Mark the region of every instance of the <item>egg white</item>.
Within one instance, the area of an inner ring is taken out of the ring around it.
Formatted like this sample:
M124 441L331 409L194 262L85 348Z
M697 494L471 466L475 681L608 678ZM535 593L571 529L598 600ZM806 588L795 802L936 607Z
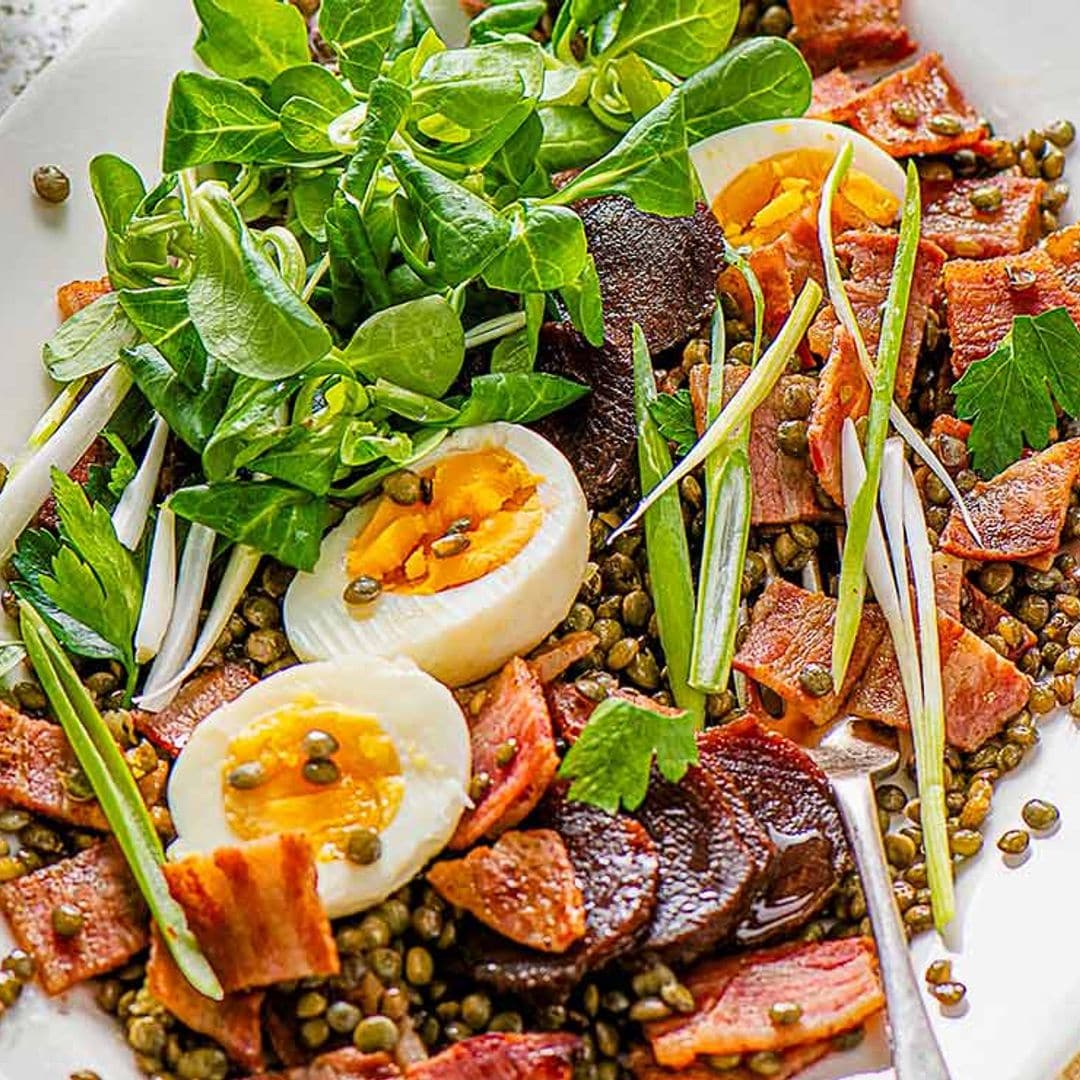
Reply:
M169 851L170 859L243 842L232 832L225 812L223 771L231 740L253 721L305 697L375 719L395 745L401 764L404 793L396 815L380 835L381 857L365 867L343 858L318 862L318 892L331 919L360 911L378 903L413 878L449 841L466 804L472 757L467 724L451 692L407 659L355 655L333 661L296 665L262 680L200 723L174 765L168 787L168 804L178 836Z
M507 423L493 423L456 432L414 467L421 472L451 454L499 447L515 455L540 481L537 491L543 514L539 528L519 554L477 580L428 595L405 595L387 591L369 605L346 605L342 595L349 580L345 562L349 547L376 510L378 499L359 505L325 538L315 571L296 575L284 603L284 626L294 652L305 660L354 654L406 655L445 684L459 686L479 680L516 655L524 654L538 644L566 617L580 586L589 550L589 521L584 495L570 462L549 442L527 428Z
M871 140L856 131L827 121L797 118L752 123L715 134L697 143L691 150L691 156L709 204L735 179L750 166L783 153L799 149L823 149L837 154L847 141L853 146L852 168L864 174L902 201L905 190L905 173L898 163Z

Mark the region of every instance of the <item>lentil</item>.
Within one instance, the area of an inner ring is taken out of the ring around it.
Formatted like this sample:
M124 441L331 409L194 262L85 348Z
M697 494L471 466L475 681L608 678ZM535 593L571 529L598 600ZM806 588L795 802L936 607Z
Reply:
M306 761L301 770L304 778L307 782L318 785L328 785L336 782L340 777L340 771L337 765L331 759L321 758L317 758Z
M1024 853L1028 848L1030 841L1030 834L1024 829L1014 829L1006 832L998 839L997 846L1003 853L1011 855L1019 855Z
M919 116L918 110L909 102L905 100L897 100L892 103L891 108L892 115L897 122L905 126L914 127L918 124Z
M769 1018L774 1025L785 1026L797 1023L801 1018L803 1010L800 1004L793 1002L776 1002L769 1007Z
M1040 831L1045 831L1054 827L1060 819L1060 812L1054 804L1041 799L1035 798L1025 803L1021 813L1023 820L1030 828Z
M382 484L382 492L398 505L411 506L420 501L422 497L422 486L421 479L416 473L409 470L401 470L386 477Z
M759 1051L749 1055L745 1062L747 1069L754 1074L767 1077L779 1074L783 1068L783 1061L779 1055L771 1051Z
M963 983L952 981L930 986L930 993L943 1005L949 1007L959 1005L967 993Z
M310 1049L316 1049L322 1046L330 1037L330 1029L327 1021L321 1018L304 1021L299 1028L300 1041Z
M952 981L952 964L950 960L946 959L940 959L932 962L926 969L925 976L927 983L934 985L939 985Z
M1045 138L1056 147L1063 148L1070 146L1076 138L1076 130L1074 125L1070 120L1062 119L1053 122L1044 129Z
M329 758L340 749L338 741L334 736L327 732L318 729L314 729L307 732L303 737L301 747L306 757L313 759L318 758Z
M351 1034L363 1016L359 1008L346 1001L337 1001L330 1005L326 1012L326 1021L331 1030L338 1034Z
M343 600L350 605L361 605L371 603L381 594L382 586L376 579L366 575L362 575L349 582L343 593Z
M184 1080L224 1080L228 1072L228 1062L224 1052L215 1048L200 1048L182 1053L176 1064L176 1073Z
M265 768L260 761L242 762L228 773L227 782L231 787L241 790L250 790L262 785L268 779Z
M833 683L831 673L825 665L819 663L809 662L801 669L798 679L801 688L807 693L815 697L822 697L833 691Z
M42 165L34 169L32 176L33 188L40 199L52 204L60 204L68 199L71 189L70 180L65 172L55 165Z
M984 213L990 213L998 211L1003 203L1003 193L999 187L990 184L975 188L969 194L969 200L972 206L977 210Z
M55 933L62 937L68 938L73 937L80 933L84 924L84 917L78 908L70 904L62 903L51 910L51 924Z
M930 117L928 123L930 130L936 134L944 136L953 136L961 134L963 130L963 125L959 118L954 115L945 113L937 113Z

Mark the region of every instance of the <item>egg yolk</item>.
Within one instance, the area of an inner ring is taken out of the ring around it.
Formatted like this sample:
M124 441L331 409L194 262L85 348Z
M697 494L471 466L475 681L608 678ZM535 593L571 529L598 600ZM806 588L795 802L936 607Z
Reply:
M392 740L375 719L305 697L255 719L231 740L222 776L226 816L234 835L245 840L286 832L304 832L321 860L340 859L347 849L349 834L360 829L381 833L396 816L405 789L400 760ZM332 763L329 781L324 772L317 783L305 777L304 768L309 761L304 738L311 732L326 733L338 746L325 760ZM259 783L238 788L227 779L239 767L261 767Z
M500 448L450 454L420 476L430 484L431 499L404 506L384 495L371 519L351 544L346 560L349 578L368 577L378 581L385 591L417 595L432 594L479 579L512 559L526 546L540 526L543 514L537 491L540 482L516 456Z
M712 210L733 244L755 247L771 242L785 232L791 218L818 204L822 187L834 161L832 150L803 148L779 154L751 165L731 181L715 200ZM834 203L834 217L838 228L857 228L872 224L886 227L895 220L899 207L897 198L865 174L851 169L841 185Z

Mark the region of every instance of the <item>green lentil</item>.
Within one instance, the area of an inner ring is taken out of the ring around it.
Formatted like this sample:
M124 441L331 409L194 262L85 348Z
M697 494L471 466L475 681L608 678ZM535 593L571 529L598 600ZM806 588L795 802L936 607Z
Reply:
M80 933L84 925L84 917L78 908L71 904L63 903L53 908L50 916L52 927L55 933L62 937L69 938L73 937Z
M128 1025L127 1034L128 1041L132 1048L140 1053L152 1056L160 1056L164 1051L167 1039L167 1033L160 1021L148 1016L140 1016L132 1019Z
M963 125L960 119L955 115L946 113L937 113L930 117L928 123L930 130L936 134L944 136L955 136L963 133Z
M932 985L939 985L952 981L952 964L950 960L946 959L939 959L932 962L927 968L925 974L926 982Z
M302 1020L312 1019L321 1016L327 1011L328 1003L324 995L315 991L309 991L302 994L295 1004L295 1015Z
M997 846L1002 852L1009 855L1021 855L1028 849L1030 841L1030 834L1024 829L1013 829L1006 832L998 839Z
M887 784L878 787L876 791L877 801L880 808L893 813L902 811L907 800L907 794L896 785Z
M608 668L613 671L620 671L628 667L639 654L641 647L640 643L636 638L625 637L616 642L607 653L606 662Z
M897 100L892 103L890 108L893 116L896 121L901 124L908 127L913 127L917 126L919 118L919 113L913 104L905 100Z
M975 830L959 829L950 837L950 848L953 853L966 857L972 857L980 851L983 843L982 835Z
M791 14L787 8L777 3L767 8L758 22L758 29L762 34L771 36L782 37L788 33L792 26Z
M346 855L349 860L359 865L370 865L376 862L381 856L381 839L376 831L364 828L359 828L350 831L346 843Z
M1045 138L1055 146L1061 148L1069 147L1076 138L1076 130L1074 124L1065 118L1053 122L1044 129Z
M950 981L929 987L931 994L943 1005L949 1007L959 1005L966 994L966 988L964 984L954 981Z
M754 1074L767 1077L774 1076L780 1073L783 1068L782 1058L777 1054L771 1051L759 1051L748 1056L745 1062L746 1068Z
M421 500L422 492L421 477L414 472L407 470L401 470L386 477L382 484L382 492L394 502L399 505L406 506L412 506Z
M35 964L33 958L21 949L15 948L3 960L0 969L12 974L23 982L28 981L33 977L35 970Z
M887 859L890 864L901 869L908 868L913 862L917 853L916 844L909 838L899 833L889 833L883 839Z
M865 1037L865 1030L861 1027L856 1027L833 1038L832 1043L834 1049L841 1052L855 1048L862 1043Z
M177 1075L184 1080L224 1080L228 1073L228 1061L224 1053L220 1049L204 1047L182 1053L176 1064Z
M423 940L430 941L438 939L443 929L443 917L441 911L426 905L415 909L412 915L412 926L415 933Z
M361 605L371 603L381 594L382 588L381 583L374 578L366 575L361 575L348 583L343 592L343 600L350 605Z
M325 786L336 782L340 777L340 771L337 765L333 760L324 758L315 758L305 762L301 770L304 779L311 784Z
M631 1020L642 1023L665 1019L671 1015L672 1010L661 998L650 996L641 998L630 1007L628 1015Z
M32 181L35 192L43 201L53 204L60 204L67 200L70 195L71 187L70 180L65 172L55 165L42 165L34 169L32 176Z
M1021 812L1024 822L1031 828L1039 831L1043 831L1053 828L1060 819L1060 812L1055 805L1047 801L1038 798L1029 800L1023 807Z
M387 921L378 915L368 914L362 921L359 928L364 940L364 948L369 949L378 949L383 948L389 944L391 939L391 932Z
M806 420L784 420L777 425L777 444L779 448L785 455L795 458L804 458L808 451L808 426Z
M688 1014L695 1010L695 1002L692 992L685 986L678 982L670 982L660 988L660 997L663 1002L679 1013Z
M245 652L249 659L258 664L267 665L281 658L287 652L288 644L286 637L279 629L258 629L249 634L245 643Z
M621 603L621 615L625 624L636 629L640 629L646 626L653 611L652 601L647 592L642 589L634 589L623 597Z
M405 958L405 976L408 982L415 986L423 986L430 983L434 975L434 962L430 952L421 946L416 946L409 949Z
M788 1026L797 1023L801 1018L803 1011L802 1006L795 1002L784 1001L773 1003L769 1009L770 1022L777 1026Z
M402 956L392 948L383 947L372 950L368 957L368 963L371 970L378 978L387 983L395 981L401 976L403 964Z
M488 1031L495 1032L518 1034L524 1031L524 1020L520 1013L509 1011L497 1014L491 1020L488 1026Z
M1065 154L1059 149L1053 148L1047 152L1041 163L1041 172L1044 179L1051 182L1060 179L1064 173L1066 162Z
M300 1041L310 1049L317 1049L327 1042L330 1036L330 1029L326 1020L321 1018L315 1018L303 1022L299 1028Z
M383 1014L396 1021L402 1019L408 1014L410 1003L409 992L402 987L388 987L381 995L379 1001L379 1011Z
M639 687L646 690L654 690L659 688L661 680L660 668L655 658L648 649L642 648L634 659L625 670L628 677Z
M969 201L976 210L985 213L997 212L1002 206L1004 198L1002 190L998 186L991 184L986 184L973 189L969 194Z
M803 666L798 677L800 687L807 693L814 697L822 697L830 693L833 688L832 674L824 664L810 662Z
M345 1001L336 1001L327 1008L326 1015L326 1021L331 1030L338 1034L348 1035L352 1033L362 1017L361 1010L349 1002Z

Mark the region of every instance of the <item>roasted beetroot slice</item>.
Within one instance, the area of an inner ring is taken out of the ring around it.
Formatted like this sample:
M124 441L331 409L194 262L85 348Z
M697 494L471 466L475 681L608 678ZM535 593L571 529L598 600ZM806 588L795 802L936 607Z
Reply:
M580 1044L579 1038L572 1035L550 1033L531 1034L490 1033L470 1038L456 1044L432 1058L409 1066L406 1073L407 1080L571 1080L574 1056Z
M706 731L698 739L701 767L729 778L757 821L777 849L766 889L755 898L750 912L739 926L737 937L742 944L755 944L795 930L819 912L851 864L843 827L824 774L795 743L760 726L752 717Z
M642 212L626 197L615 195L580 201L574 207L584 222L589 250L595 261L602 294L608 337L618 344L629 345L631 325L636 322L641 326L653 355L687 340L712 316L718 275L722 268L723 237L720 226L708 208L700 203L691 217L663 217Z
M794 22L793 37L814 73L819 75L833 67L850 68L881 62L896 62L912 54L917 46L900 20L900 0L791 0L790 7Z
M548 707L540 681L528 662L514 657L503 669L495 680L471 730L473 777L485 776L488 787L475 806L464 814L448 847L455 850L466 848L484 836L494 836L519 823L536 807L554 777L558 764ZM518 748L511 760L504 765L498 762L499 750L513 738Z
M258 680L244 665L228 663L194 676L181 688L174 699L161 711L156 713L138 710L133 713L133 721L136 729L158 748L173 756L179 755L197 726L216 709L234 699Z
M1042 180L1002 173L995 176L974 179L943 181L926 181L922 182L923 214L923 237L937 244L951 257L980 259L1020 253L1035 245L1041 236L1040 219L1041 202L1046 187ZM997 189L1003 198L997 210L979 211L970 200L976 189Z
M366 1054L350 1046L317 1056L309 1064L288 1068L284 1071L252 1076L247 1080L399 1080L404 1075L391 1058L384 1053Z
M547 323L541 328L537 367L541 371L566 377L588 385L591 392L574 404L537 423L536 429L556 445L573 464L590 505L604 505L630 483L634 475L633 459L636 439L633 417L633 383L631 354L628 345L616 345L609 340L600 348L594 347L570 325L563 323Z
M656 909L642 948L654 952L669 963L686 964L704 954L717 944L729 940L748 911L753 897L763 882L750 848L740 838L740 823L718 782L704 770L693 765L677 785L653 775L648 795L637 815L655 842L659 857L659 877Z
M646 1025L646 1034L658 1063L680 1069L691 1064L697 1056L773 1052L826 1039L856 1027L884 1005L873 941L867 938L849 938L835 941L789 944L766 950L743 952L698 966L683 978L699 1007L692 1014ZM803 1014L796 1024L778 1025L770 1022L769 1007L779 1001L799 1002Z

